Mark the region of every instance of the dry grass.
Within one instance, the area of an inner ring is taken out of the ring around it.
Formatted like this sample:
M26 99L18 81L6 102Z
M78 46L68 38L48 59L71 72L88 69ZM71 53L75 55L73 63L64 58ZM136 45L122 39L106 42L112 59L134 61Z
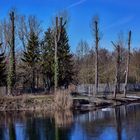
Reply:
M58 90L55 94L54 98L55 108L57 110L68 110L72 108L73 102L72 98L70 94L70 91L68 90Z
M13 110L48 110L46 111L54 110L54 103L53 105L54 100L54 96L48 95L36 95L38 96L30 95L23 95L21 96L5 96L1 98L0 99L0 111Z

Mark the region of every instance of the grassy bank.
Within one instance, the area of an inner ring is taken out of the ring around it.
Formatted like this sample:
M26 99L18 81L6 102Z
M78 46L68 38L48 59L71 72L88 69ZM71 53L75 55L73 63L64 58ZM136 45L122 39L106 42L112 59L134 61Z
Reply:
M54 101L54 97L51 95L25 95L21 96L6 96L0 97L0 111L18 110L47 110L49 111L54 110L53 101Z
M41 110L45 111L49 111L49 112L58 110L61 111L55 107L59 107L62 110L68 110L68 107L71 102L69 104L69 98L66 96L60 96L58 93L57 96L53 95L30 95L12 96L4 96L0 97L0 111L21 110L19 111L26 110L37 110L41 111ZM116 106L121 105L133 103L140 103L140 94L138 93L131 93L133 94L128 94L126 98L124 98L122 94L118 94L115 100L111 95L105 97L100 95L95 98L84 96L80 96L74 97L72 98L73 106L74 109L83 110L92 110L96 109L101 108L112 106ZM66 94L61 94L64 95Z

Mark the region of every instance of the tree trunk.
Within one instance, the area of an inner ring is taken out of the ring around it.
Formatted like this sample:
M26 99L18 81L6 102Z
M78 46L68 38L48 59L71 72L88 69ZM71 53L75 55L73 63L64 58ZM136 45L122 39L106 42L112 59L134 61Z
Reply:
M95 43L96 43L95 46L96 44L95 49L95 97L98 93L98 46L99 41L99 37L98 33L99 35L98 31L99 33L98 28L98 23L99 22L95 21L95 40L96 38Z
M55 88L55 92L56 92L58 85L58 64L57 51L58 47L57 49L57 44L56 35L55 38L55 71L54 80Z
M35 79L35 71L33 66L32 71L32 75L31 88L31 92L34 93L35 93L35 82L36 84Z
M129 31L128 45L127 57L127 61L126 72L125 79L124 92L124 96L126 97L127 90L127 86L129 73L129 68L130 60L130 56L131 42L131 31Z
M54 84L55 92L56 92L58 85L58 58L57 54L58 50L58 43L60 39L62 24L62 20L64 19L60 18L60 23L58 23L58 17L56 17L56 24L54 36L55 46L55 59L54 57L55 61L55 66L54 70L55 68L54 77Z
M116 65L116 71L115 78L114 91L114 98L116 98L116 94L120 91L120 64L121 60L120 62L121 58L121 51L120 53L121 49L120 51L120 45L115 45L112 41L112 43L116 49L117 51Z
M16 71L15 64L15 17L14 12L12 12L10 13L11 27L11 31L12 35L10 45L10 60L9 65L8 80L8 95L13 94L13 90L15 83L15 78L16 80L15 76L16 77L15 69Z

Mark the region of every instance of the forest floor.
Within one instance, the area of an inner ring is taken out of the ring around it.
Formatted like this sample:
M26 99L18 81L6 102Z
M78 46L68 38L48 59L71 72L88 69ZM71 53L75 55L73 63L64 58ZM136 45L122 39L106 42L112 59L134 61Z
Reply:
M0 111L21 110L19 111L26 110L41 110L51 112L51 111L55 111L54 102L54 95L21 95L19 96L1 96L0 99ZM124 94L117 94L117 95L115 99L112 95L106 95L108 96L101 95L101 94L93 98L94 97L82 96L77 96L73 97L74 107L74 109L81 110L90 110L107 107L111 106L115 106L127 104L134 103L140 103L140 92L132 92L126 95L128 96L125 99L123 95Z

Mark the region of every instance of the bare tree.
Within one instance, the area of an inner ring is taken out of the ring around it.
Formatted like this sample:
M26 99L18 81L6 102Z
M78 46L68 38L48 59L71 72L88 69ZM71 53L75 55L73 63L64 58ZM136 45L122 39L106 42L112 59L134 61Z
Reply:
M76 49L77 55L79 59L80 59L87 56L89 54L89 50L90 50L89 46L87 42L83 40L81 40L78 44L77 48Z
M115 48L117 52L116 63L116 69L115 80L114 93L114 98L116 98L116 95L119 89L120 79L120 67L121 55L121 51L120 46L118 43L117 45L112 42L112 43Z
M41 23L37 18L36 16L31 16L31 15L28 17L27 17L23 15L19 15L18 18L18 35L21 42L23 46L24 50L26 50L26 48L29 37L30 32L35 32L35 33L38 37L42 31L41 24Z
M77 77L79 81L79 83L89 84L89 77L90 77L89 75L91 74L89 70L89 68L92 66L89 66L89 54L90 50L89 46L87 42L83 40L81 40L78 44L78 45L76 49L77 63L77 67L78 73ZM93 60L92 61L93 63Z
M130 57L131 41L131 31L129 31L128 44L127 56L127 60L126 71L125 80L124 91L124 95L126 98L127 86L128 81L129 71Z
M9 21L9 18L5 18L1 21L0 26L0 33L1 31L0 35L0 39L3 44L3 49L6 53L7 57L9 57L11 52L10 51L12 44L12 35L13 37L12 28L13 28L12 25L11 16ZM15 9L11 9L13 10L10 10L10 17L12 12L14 13L14 26L17 27L17 13ZM15 46L20 45L17 43L19 43L17 39L17 33L16 33L18 29L19 28L14 28L14 37L16 41L14 43ZM19 47L18 50L19 52Z
M0 45L1 46L0 50L2 51L0 52L5 52L6 50L5 42L4 37L4 27L2 22L0 22L0 43L1 41L2 45Z
M99 58L98 54L99 44L100 39L99 34L98 20L97 16L95 19L94 17L93 23L93 27L95 39L95 97L98 93L98 56Z
M56 92L58 85L58 60L57 53L58 47L58 43L60 39L62 24L63 19L61 16L59 20L57 16L56 18L56 23L54 31L54 35L55 49L55 72L54 77L55 91Z
M24 49L25 51L26 47L26 46L28 38L28 33L27 28L26 17L24 16L19 16L18 21L18 31L19 39L20 39Z
M137 49L133 50L133 51L130 63L129 68L130 66L130 71L129 75L131 78L131 82L139 83L140 81L140 49Z
M11 43L11 35L12 37L11 28L11 24L8 20L7 22L5 18L2 24L3 30L3 47L4 45L6 49L9 49L11 44L10 41ZM9 51L8 50L8 52L9 52Z
M60 11L53 16L55 17L52 17L51 24L54 29L56 26L56 17L62 17L63 19L63 25L65 22L65 26L67 29L69 24L70 18L70 16L68 11L66 10L62 10L64 11Z
M42 31L41 24L41 20L40 22L36 16L34 16L30 15L28 18L29 29L31 33L32 31L36 33L37 36L39 36L39 35Z
M8 80L8 92L9 96L11 94L13 94L13 90L15 83L16 78L16 74L15 70L16 72L15 57L15 15L14 11L11 11L10 14L11 28L11 36L12 34L11 39L9 43L10 45L10 60L9 65Z

